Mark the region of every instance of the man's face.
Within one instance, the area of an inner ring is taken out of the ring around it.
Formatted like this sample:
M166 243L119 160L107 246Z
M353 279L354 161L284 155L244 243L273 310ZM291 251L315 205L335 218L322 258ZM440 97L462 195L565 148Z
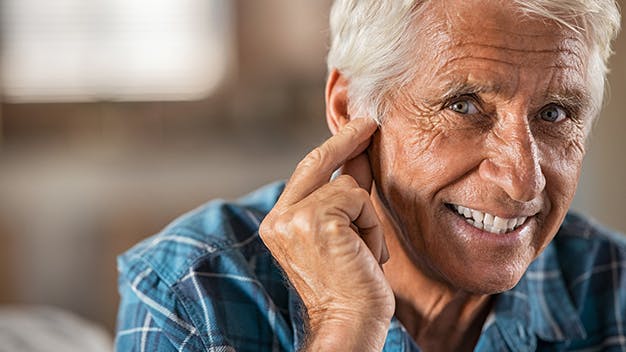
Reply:
M416 31L419 47L413 59L418 72L412 85L392 97L394 108L383 120L380 131L375 137L370 154L379 193L390 217L397 227L397 236L412 262L433 278L453 287L479 293L492 293L508 289L516 284L529 265L553 238L564 217L574 195L584 154L584 144L594 111L590 88L593 82L588 72L589 54L586 45L577 34L541 19L523 19L514 10L497 1L459 1L429 2Z

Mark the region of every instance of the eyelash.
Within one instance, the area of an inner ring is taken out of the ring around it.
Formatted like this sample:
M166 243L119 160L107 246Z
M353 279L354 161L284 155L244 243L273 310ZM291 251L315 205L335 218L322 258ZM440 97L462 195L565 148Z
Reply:
M553 103L549 103L540 109L537 116L540 119L550 123L559 123L565 120L566 119L570 118L570 114L567 108L564 107L558 104ZM555 108L558 110L560 110L559 113L562 112L563 116L562 120L559 121L555 120L561 117L559 116L558 115L554 121L547 120L543 118L543 113L549 109L551 108Z
M455 104L459 102L467 101L475 105L479 113L483 112L480 110L481 104L480 99L473 93L469 93L467 94L462 94L458 95L451 99L447 100L447 103L443 104L442 109L450 109ZM575 110L570 107L567 107L555 102L550 102L542 107L538 112L536 116L540 116L541 112L550 106L554 106L559 108L563 110L565 114L565 119L570 119L578 123L578 119L576 117Z
M459 102L467 101L473 103L479 111L480 113L480 109L478 109L480 106L480 100L475 94L471 93L469 94L461 94L447 100L447 102L443 105L442 109L449 109L455 104Z

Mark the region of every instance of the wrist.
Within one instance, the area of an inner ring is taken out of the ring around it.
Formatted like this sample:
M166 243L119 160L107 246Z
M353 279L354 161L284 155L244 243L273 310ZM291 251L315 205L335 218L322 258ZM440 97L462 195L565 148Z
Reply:
M381 319L361 314L351 314L344 312L340 314L335 313L322 316L316 316L309 320L309 334L306 345L305 351L382 351L386 337L390 322L390 318Z

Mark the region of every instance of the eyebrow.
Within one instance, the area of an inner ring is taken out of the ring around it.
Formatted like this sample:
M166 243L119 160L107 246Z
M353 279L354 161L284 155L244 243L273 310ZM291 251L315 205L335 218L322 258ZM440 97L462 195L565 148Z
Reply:
M429 103L442 104L462 95L471 94L475 94L496 93L502 91L503 87L499 84L494 82L481 83L464 80L462 81L449 81L442 89L438 99ZM592 98L588 90L582 87L561 87L557 90L547 92L543 99L548 102L561 105L568 109L573 110L572 112L580 112L584 106L591 106Z
M462 81L451 81L446 84L442 89L437 102L441 104L459 96L467 94L477 94L492 93L501 91L502 89L501 85L494 83L484 83L472 82L466 80Z
M581 87L569 87L556 92L547 92L545 99L550 102L556 103L565 107L577 113L581 110L586 106L591 107L592 101L592 97L588 90Z

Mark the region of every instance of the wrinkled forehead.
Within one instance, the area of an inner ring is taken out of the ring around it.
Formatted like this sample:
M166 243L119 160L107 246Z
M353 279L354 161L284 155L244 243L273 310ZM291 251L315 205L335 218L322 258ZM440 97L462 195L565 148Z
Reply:
M416 25L419 46L417 55L423 59L418 61L418 71L423 73L433 84L444 81L454 81L466 84L481 84L487 89L504 92L519 89L522 77L535 77L536 88L560 90L565 94L576 91L579 96L589 95L589 62L590 54L585 40L580 34L563 27L548 19L523 15L512 2L491 0L445 0L426 3L419 16Z
M440 18L445 24L444 33L448 35L451 44L459 46L483 45L506 50L511 59L521 58L526 60L541 59L551 56L559 60L556 64L581 64L581 58L588 54L587 46L582 35L560 25L552 20L535 15L531 16L522 12L511 1L503 1L485 0L481 1L469 0L450 0L434 4L433 15ZM562 56L555 57L554 52ZM443 5L448 2L448 6Z

